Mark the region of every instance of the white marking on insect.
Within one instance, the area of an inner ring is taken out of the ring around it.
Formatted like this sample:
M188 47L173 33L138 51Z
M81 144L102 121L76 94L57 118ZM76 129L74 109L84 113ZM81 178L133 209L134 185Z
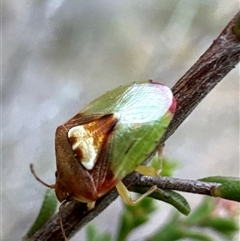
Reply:
M80 151L82 155L80 160L82 164L87 170L91 170L94 166L96 162L97 156L98 154L96 149L94 145L94 139L90 132L82 126L78 126L71 128L68 132L68 138L75 138L76 141L75 142L72 146L73 151L75 151L80 150Z

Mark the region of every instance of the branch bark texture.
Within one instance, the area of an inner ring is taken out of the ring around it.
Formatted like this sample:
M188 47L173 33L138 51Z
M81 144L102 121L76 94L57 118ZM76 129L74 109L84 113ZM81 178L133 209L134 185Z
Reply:
M178 105L175 115L167 131L159 144L160 147L175 131L178 127L190 114L201 101L239 62L240 58L240 42L232 30L233 26L235 26L240 13L238 13L228 24L219 36L199 59L173 87L172 90ZM118 197L116 190L114 189L106 195L98 200L94 209L88 212L85 204L75 202L75 201L70 202L62 212L62 216L65 233L69 237L73 236L75 232L85 225L99 214L114 200ZM43 241L64 240L60 227L58 214L56 214L48 223L31 238L28 240L35 241ZM142 185L142 182L139 182L139 176L135 173L128 175L124 180L124 183L129 187L133 186L137 184ZM197 193L197 187L203 187L202 192L199 188L199 193L209 195L208 191L210 187L200 185L195 181L189 181L185 180L185 185L190 186L195 183L195 193ZM162 179L162 183L157 181L162 185L170 180L166 179ZM184 188L180 191L185 191Z

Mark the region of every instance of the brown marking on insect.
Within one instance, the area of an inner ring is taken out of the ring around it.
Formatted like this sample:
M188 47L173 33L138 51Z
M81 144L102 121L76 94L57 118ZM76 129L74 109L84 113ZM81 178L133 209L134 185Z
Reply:
M116 184L120 181L116 179L115 180L113 172L109 169L107 172L106 176L105 177L105 181L101 184L103 185L99 186L98 191L100 196L103 196L105 194L114 187L116 186Z
M111 169L110 168L110 164L113 160L111 158L111 153L112 149L110 147L111 138L114 133L115 129L112 129L108 134L105 139L104 144L102 145L100 153L95 165L93 169L88 171L89 172L93 179L98 192L99 196L100 197L105 194L115 186L118 181L113 181L114 177L114 175Z
M78 159L83 165L87 170L92 170L97 160L105 140L118 120L113 114L111 114L102 117L102 118L92 121L86 124L77 126L72 128L68 131L68 136L70 144L71 143L74 154L78 157Z

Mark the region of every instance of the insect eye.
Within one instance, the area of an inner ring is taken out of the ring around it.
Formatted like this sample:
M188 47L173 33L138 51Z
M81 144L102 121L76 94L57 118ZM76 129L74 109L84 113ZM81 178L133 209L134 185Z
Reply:
M55 177L57 178L58 174L57 170L55 173Z
M66 202L68 202L72 201L72 199L73 199L68 193L66 196L66 200L65 198Z

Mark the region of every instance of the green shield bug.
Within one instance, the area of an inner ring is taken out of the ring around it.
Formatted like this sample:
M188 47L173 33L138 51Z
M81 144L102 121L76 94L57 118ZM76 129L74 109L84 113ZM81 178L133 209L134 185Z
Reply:
M146 81L139 83L134 83L122 86L106 93L93 101L68 121L57 128L55 142L57 171L55 185L49 185L38 179L31 165L32 171L37 180L50 188L54 188L58 199L61 202L69 200L69 197L78 201L88 203L88 208L93 208L96 200L111 190L115 186L127 204L133 204L134 202L128 194L126 189L121 181L125 176L135 170L144 173L143 169L138 167L153 153L171 120L174 114L176 107L176 102L171 90L167 87L159 83L151 81ZM152 188L145 196L157 189Z

